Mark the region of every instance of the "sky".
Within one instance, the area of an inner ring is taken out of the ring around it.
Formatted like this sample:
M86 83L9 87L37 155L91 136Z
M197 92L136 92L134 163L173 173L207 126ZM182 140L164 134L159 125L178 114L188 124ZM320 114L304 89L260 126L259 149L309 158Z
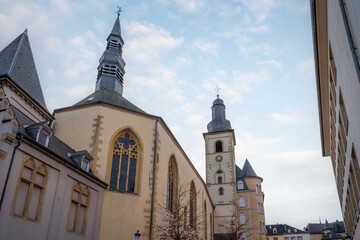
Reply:
M256 173L263 178L264 201L266 224L285 223L301 229L311 222L342 220L341 212L330 159L322 157L313 52L309 0L154 0L150 1L112 0L11 0L0 0L0 27L2 34L0 41L1 50L27 28L30 41L47 106L51 113L56 108L69 106L91 94L95 89L98 61L106 47L106 40L116 19L117 6L121 6L123 10L120 17L122 36L125 42L123 56L126 63L123 96L148 113L162 116L203 178L205 177L205 146L202 133L207 132L206 125L211 119L211 103L216 97L215 87L219 86L219 93L226 106L226 115L235 131L236 143L235 153L237 166L243 167L245 159L249 160Z

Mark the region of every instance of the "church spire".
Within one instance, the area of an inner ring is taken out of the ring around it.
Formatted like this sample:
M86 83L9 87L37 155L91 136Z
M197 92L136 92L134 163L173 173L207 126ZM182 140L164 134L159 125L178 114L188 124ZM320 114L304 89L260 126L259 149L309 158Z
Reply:
M208 132L214 132L227 130L231 130L231 126L230 121L226 119L225 112L225 106L223 100L219 98L219 93L217 92L217 96L217 98L213 101L212 112L212 120L207 126ZM219 90L217 86L217 91Z
M117 12L117 17L114 24L113 28L107 39L107 45L106 49L103 54L99 60L98 73L96 85L96 91L103 90L112 90L116 92L121 95L123 91L123 77L125 73L125 63L122 57L122 48L124 44L121 34L120 21L119 19L120 15L121 9L120 6Z

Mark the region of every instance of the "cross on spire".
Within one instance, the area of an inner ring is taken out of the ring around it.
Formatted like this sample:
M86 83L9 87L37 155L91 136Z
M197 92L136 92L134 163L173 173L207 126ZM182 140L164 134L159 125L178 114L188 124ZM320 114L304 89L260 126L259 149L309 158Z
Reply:
M221 88L220 89L217 83L217 86L214 90L218 91L217 92L217 98L219 98L219 90L220 92Z
M118 10L117 12L116 12L119 17L121 15L119 14L123 11L122 10L120 6L117 6Z

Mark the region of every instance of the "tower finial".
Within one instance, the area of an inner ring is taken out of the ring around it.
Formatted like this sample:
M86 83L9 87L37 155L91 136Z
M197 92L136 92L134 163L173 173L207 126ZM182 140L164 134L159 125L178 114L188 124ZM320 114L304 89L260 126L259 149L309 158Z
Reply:
M214 90L218 91L217 92L217 98L219 98L219 92L221 89L221 87L220 89L218 85L220 84L217 84L217 86Z
M122 10L120 6L117 6L118 10L117 12L116 12L119 17L121 15L119 14L123 11Z

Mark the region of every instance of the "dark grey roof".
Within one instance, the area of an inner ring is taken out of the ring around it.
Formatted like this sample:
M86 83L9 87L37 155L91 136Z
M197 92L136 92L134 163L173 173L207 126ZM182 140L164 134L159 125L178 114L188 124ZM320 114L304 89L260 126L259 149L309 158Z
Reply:
M118 16L113 26L113 28L108 38L107 37L107 41L109 39L111 35L119 37L123 43L123 40L121 34L121 30L119 16Z
M267 233L267 235L275 235L292 234L298 234L305 233L305 231L301 230L286 224L272 224L270 225L266 225ZM274 233L274 228L276 228L276 230Z
M236 165L236 178L239 179L244 177L245 176L245 172L238 167L238 165Z
M257 176L254 170L248 160L246 158L246 160L242 169L245 173L246 178L247 177L252 176Z
M21 34L6 47L0 52L0 76L7 76L36 102L47 112L48 112L41 87L36 68L35 63L29 41L26 29L23 34Z
M63 109L67 109L75 107L90 105L102 103L117 107L144 114L148 114L127 100L122 96L116 92L111 90L98 90L93 93L77 103L70 107L63 108ZM59 109L54 110L57 111L61 109Z
M231 126L230 121L226 119L225 110L225 106L223 100L219 98L219 96L217 96L217 98L213 101L212 112L212 118L211 122L209 122L207 126L208 132L216 132L220 131L231 130Z
M68 153L76 153L76 151L69 146L53 135L50 137L48 146L46 147L36 142L29 133L24 127L25 126L33 125L35 122L29 118L15 107L12 107L13 112L14 111L16 119L18 120L19 124L18 133L19 133L28 139L33 141L33 142L41 147L46 149L49 152L56 155L65 162L75 167L86 174L90 176L101 183L107 185L103 181L96 177L91 171L87 172L85 171L68 156Z
M311 233L312 234L322 234L324 229L326 228L325 224L323 223L309 223L306 227L307 231ZM345 222L336 220L337 221L329 223L329 225L335 233L345 233L345 228L344 223Z

